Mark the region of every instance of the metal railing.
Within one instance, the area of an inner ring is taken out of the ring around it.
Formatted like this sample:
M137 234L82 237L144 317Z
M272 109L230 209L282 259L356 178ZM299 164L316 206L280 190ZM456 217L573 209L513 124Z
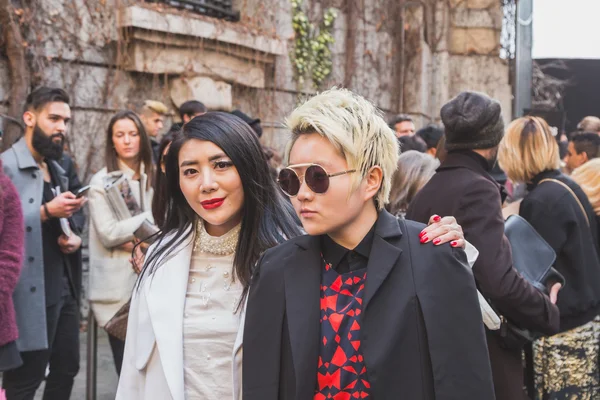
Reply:
M237 22L240 18L240 12L234 10L232 0L148 0L149 2L158 3L162 3L177 8L189 10L201 14L216 18Z
M97 324L91 308L90 309L88 314L87 337L87 359L86 382L86 400L96 400L97 378Z

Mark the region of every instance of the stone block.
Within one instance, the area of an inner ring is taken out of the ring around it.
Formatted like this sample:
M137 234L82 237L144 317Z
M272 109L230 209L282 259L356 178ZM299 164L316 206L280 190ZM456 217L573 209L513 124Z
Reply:
M217 79L252 87L265 88L265 65L259 62L254 62L220 52L208 50L167 46L140 41L131 44L126 69L134 71L158 74L194 74L212 76Z
M106 67L86 65L71 63L55 63L51 63L45 68L41 83L50 86L62 87L70 94L73 107L96 108L126 108L128 101L127 90L133 83L129 74Z
M77 167L79 176L82 182L86 183L94 174L105 166L105 153L106 131L109 121L114 112L109 110L103 111L95 111L73 108L72 113L72 124L69 129L68 134L68 140L69 152L73 157Z
M509 123L512 113L512 89L509 83L509 68L507 62L497 57L488 56L490 57L478 56L480 57L451 55L449 61L449 70L450 82L449 86L448 99L455 96L462 91L467 90L472 90L485 93L501 102L504 116L505 122Z
M170 81L170 95L174 104L178 107L184 102L192 99L200 101L205 104L208 109L213 110L232 111L232 90L231 85L221 81L215 81L209 77L197 76L190 78L176 78Z
M450 43L449 50L451 54L468 55L498 55L500 47L500 31L490 28L455 28L450 29Z
M117 23L120 28L136 28L164 33L216 40L225 44L240 46L270 54L281 55L287 54L286 41L250 32L235 23L208 18L192 13L172 13L165 11L161 12L139 4L121 9Z
M494 28L498 30L502 28L503 17L501 9L492 10L480 9L473 9L460 7L452 10L452 24L454 27L469 28Z
M474 9L487 9L500 8L500 2L496 0L450 0L449 3L450 7L454 8L459 7L464 7Z

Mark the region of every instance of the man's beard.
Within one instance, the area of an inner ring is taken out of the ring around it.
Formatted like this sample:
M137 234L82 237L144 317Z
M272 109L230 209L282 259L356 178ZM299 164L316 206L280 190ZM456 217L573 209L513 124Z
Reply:
M35 125L33 133L32 145L35 150L46 159L57 160L62 156L65 137L62 133L57 133L47 136L37 124ZM58 143L53 140L57 138L61 138Z

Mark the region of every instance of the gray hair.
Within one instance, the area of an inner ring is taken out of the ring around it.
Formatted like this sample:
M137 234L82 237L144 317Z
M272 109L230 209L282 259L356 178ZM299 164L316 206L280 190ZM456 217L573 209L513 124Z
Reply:
M392 187L390 197L390 202L386 207L389 212L395 215L404 214L415 196L431 178L435 173L440 164L440 161L428 154L411 150L400 154L398 161L398 167L392 179Z

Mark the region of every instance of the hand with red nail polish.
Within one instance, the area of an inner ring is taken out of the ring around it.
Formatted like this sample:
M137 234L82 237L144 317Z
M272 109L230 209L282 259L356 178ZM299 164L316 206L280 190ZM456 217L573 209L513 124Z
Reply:
M421 243L425 244L432 240L434 245L439 245L452 242L455 243L451 247L460 247L465 248L466 244L461 226L459 225L454 217L441 217L438 215L434 215L429 219L429 224L419 235Z

